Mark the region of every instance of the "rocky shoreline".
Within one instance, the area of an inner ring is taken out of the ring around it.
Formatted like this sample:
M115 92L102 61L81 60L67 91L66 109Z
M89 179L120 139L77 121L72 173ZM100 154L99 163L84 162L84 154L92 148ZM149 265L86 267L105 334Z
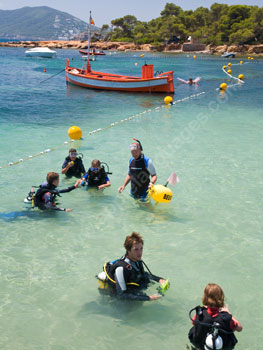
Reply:
M224 45L218 46L208 45L203 49L199 49L198 45L193 44L192 46L188 44L187 47L183 44L176 44L164 45L157 49L151 44L138 45L133 43L125 42L104 42L100 41L98 42L92 42L91 47L97 50L113 50L122 52L131 51L166 52L173 53L196 52L219 55L225 52L235 52L237 56L242 56L248 54L258 56L263 56L263 44L257 45ZM21 47L25 48L40 47L48 47L51 49L87 49L88 45L87 41L81 41L75 40L73 41L34 41L0 42L0 47Z

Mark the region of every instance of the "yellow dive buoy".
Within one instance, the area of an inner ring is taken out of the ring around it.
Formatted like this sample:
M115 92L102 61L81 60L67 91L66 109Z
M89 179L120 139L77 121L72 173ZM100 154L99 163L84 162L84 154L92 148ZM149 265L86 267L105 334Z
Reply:
M221 90L225 91L227 88L227 84L225 83L221 83L220 86L220 90Z
M243 80L244 80L244 78L243 74L239 74L238 77L238 79Z
M166 203L170 202L173 196L173 194L170 188L167 187L162 185L153 185L149 190L149 194L156 202L161 203Z
M232 64L230 62L227 64L230 68Z
M224 64L223 69L226 70L227 66L225 65Z
M250 60L250 57L248 57L248 60Z
M243 61L240 61L240 64L243 64Z
M167 105L173 102L173 98L170 96L166 96L164 99L164 103Z
M227 73L231 75L232 74L232 70L230 68L229 70L228 68Z
M251 56L250 60L254 60L253 56L252 58Z
M77 140L81 139L82 135L82 130L77 126L71 126L68 130L68 135L71 139L76 140Z
M193 59L196 59L196 55L195 56L194 54Z
M144 57L144 54L141 54L140 57Z

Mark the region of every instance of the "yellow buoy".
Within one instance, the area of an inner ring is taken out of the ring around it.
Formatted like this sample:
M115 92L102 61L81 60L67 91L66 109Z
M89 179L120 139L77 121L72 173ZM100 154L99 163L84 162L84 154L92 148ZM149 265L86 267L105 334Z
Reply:
M173 196L171 189L162 185L153 185L149 191L149 194L156 202L161 203L166 203L170 202Z
M240 64L243 64L243 61L240 61Z
M229 70L228 68L227 73L231 75L232 72L230 68Z
M232 64L230 62L227 64L230 68Z
M250 60L254 60L253 56L252 58L251 56Z
M81 139L82 135L82 130L77 126L71 126L68 130L68 135L71 139L76 140L77 140Z
M227 84L225 83L221 83L220 86L220 90L221 90L225 91L227 88Z
M196 59L196 55L195 56L194 54L193 59Z
M223 69L226 70L227 66L225 65L224 64Z
M244 78L243 74L239 74L238 77L238 79L243 80L244 80Z
M140 57L144 57L144 54L141 54Z
M164 103L167 105L173 102L173 98L170 96L166 96L164 99Z

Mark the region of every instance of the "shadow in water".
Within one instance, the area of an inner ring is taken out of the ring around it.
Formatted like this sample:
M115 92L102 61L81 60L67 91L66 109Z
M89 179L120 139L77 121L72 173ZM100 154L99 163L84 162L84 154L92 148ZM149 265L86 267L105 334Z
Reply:
M19 211L11 211L13 212L3 213L5 212L0 213L0 220L6 221L9 222L25 218L31 219L39 221L40 220L49 218L53 218L59 215L59 211L51 210L40 211L39 209L35 209L31 208L33 209L27 209ZM65 216L65 220L66 220L70 217L66 214ZM62 214L64 215L64 211Z

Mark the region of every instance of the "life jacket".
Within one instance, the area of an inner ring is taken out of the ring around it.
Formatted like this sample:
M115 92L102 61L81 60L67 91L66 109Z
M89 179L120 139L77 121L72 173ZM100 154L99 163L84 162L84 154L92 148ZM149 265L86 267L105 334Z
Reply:
M133 196L139 197L143 195L147 189L149 185L150 181L150 174L148 170L147 169L147 165L146 161L150 160L149 159L144 157L143 153L139 159L131 158L129 165L129 173L131 180L131 192Z
M82 174L81 169L82 161L78 156L74 161L74 165L68 169L67 173L66 174L65 173L66 177L70 177L74 176L80 178L81 178ZM67 163L71 162L70 156L67 156L65 160L67 161Z
M126 257L125 256L120 259L110 262L106 263L104 267L104 272L106 273L107 279L108 284L114 289L116 288L116 283L114 279L115 270L121 266L123 267L124 277L128 289L132 289L137 288L141 289L147 287L147 285L150 281L148 274L145 273L142 261L138 261L136 264L136 268L132 265L125 261Z
M88 182L88 186L93 187L97 187L103 184L106 184L107 181L106 180L107 175L103 166L99 171L96 172L91 170L91 168L90 167L87 173L88 173L88 177L87 182Z
M210 315L205 307L196 306L196 318L194 321L194 326L189 330L188 337L191 343L199 349L204 349L205 339L206 341L207 334L209 334L211 330L208 326L202 325L202 322L207 323L212 325L215 322L219 324L221 329L226 331L231 333L228 334L224 333L219 329L218 333L221 337L223 341L223 350L228 350L233 349L237 342L237 340L233 332L230 327L230 322L232 318L232 315L226 312L219 312L214 318Z
M45 193L50 192L51 194L52 202L55 203L55 198L57 195L60 196L58 191L54 185L50 184L45 184L47 185L40 185L40 187L36 192L34 196L34 204L35 206L41 208L39 209L44 209L44 202L43 197Z

